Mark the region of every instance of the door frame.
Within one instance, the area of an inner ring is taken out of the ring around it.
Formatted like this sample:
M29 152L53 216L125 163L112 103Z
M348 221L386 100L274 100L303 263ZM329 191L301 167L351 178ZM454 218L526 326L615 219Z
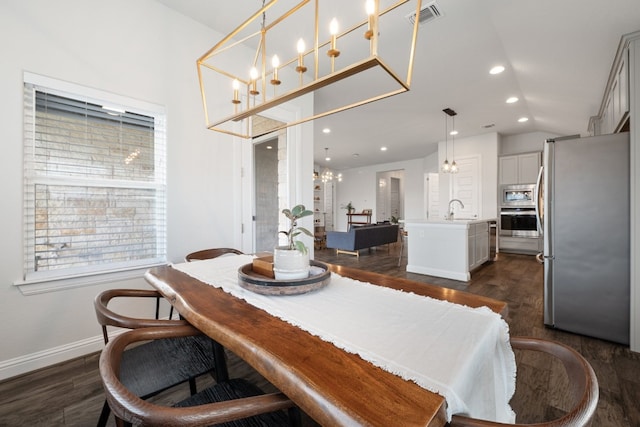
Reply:
M313 182L312 178L313 164L313 144L310 148L303 146L303 139L313 140L313 126L312 122L286 128L281 131L287 145L286 155L284 159L284 172L287 176L286 183L286 188L278 191L280 210L285 207L289 207L293 203L301 203L307 206L313 206ZM274 138L274 133L252 140L238 138L237 150L241 165L239 169L240 183L236 186L239 196L236 200L236 213L238 211L240 235L235 241L244 253L255 253L255 225L253 219L255 215L255 188L254 157L253 152L255 144ZM281 106L271 109L269 118L285 122L292 122L305 113L305 109L312 108L312 97L309 105L305 104L299 107L291 105ZM300 221L307 229L313 229L313 219L304 218ZM303 239L313 257L313 238ZM279 229L283 229L283 222L287 219L280 214L280 225Z

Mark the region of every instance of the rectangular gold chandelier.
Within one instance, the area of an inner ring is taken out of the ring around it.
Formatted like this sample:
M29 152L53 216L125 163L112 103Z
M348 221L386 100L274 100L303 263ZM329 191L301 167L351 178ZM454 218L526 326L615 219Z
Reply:
M244 138L254 138L291 126L313 120L383 99L410 90L421 6L421 0L365 0L354 9L353 2L342 2L336 11L320 10L320 0L271 0L260 8L239 26L197 60L197 68L206 124L209 129ZM360 16L364 18L341 32L339 16ZM312 113L302 117L299 99L312 93L313 99L304 101L313 105ZM384 60L380 52L386 55Z

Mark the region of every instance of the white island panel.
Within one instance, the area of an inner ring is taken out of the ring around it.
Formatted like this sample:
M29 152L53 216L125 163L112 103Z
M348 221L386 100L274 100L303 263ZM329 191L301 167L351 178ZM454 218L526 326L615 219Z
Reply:
M489 223L493 219L476 219L474 220L436 220L432 221L422 220L405 220L405 227L407 234L408 262L406 271L415 273L447 278L463 281L470 281L470 271L488 260ZM482 246L487 245L486 251Z

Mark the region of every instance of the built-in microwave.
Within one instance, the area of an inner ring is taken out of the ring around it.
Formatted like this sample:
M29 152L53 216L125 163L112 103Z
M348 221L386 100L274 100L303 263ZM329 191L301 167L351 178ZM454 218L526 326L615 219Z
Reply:
M501 201L500 205L503 207L535 207L535 184L520 184L516 185L505 185L501 186Z

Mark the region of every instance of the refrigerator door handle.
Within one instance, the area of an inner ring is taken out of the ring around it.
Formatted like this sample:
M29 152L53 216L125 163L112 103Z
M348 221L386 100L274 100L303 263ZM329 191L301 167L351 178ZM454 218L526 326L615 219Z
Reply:
M541 208L541 200L540 198L543 173L544 166L542 166L539 171L536 183L534 194L534 198L536 202L535 204L535 208L537 224L539 232L542 233L543 231L542 225Z
M545 256L543 252L542 252L535 254L536 259L539 264L544 264L545 262L545 260L553 260L556 258L553 256Z

